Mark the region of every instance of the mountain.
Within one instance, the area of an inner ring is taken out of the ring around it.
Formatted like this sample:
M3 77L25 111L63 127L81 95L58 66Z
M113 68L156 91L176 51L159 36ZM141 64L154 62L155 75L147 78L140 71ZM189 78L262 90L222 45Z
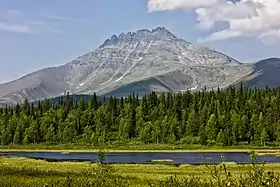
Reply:
M243 80L245 82L245 86L251 87L264 87L268 86L270 88L274 88L280 86L280 58L270 58L268 59L262 60L254 64L254 71L248 76Z
M243 64L232 58L226 55L214 50L189 43L179 38L162 26L152 30L141 29L136 32L123 33L118 36L114 35L106 41L95 50L84 55L62 66L44 69L25 76L17 80L4 84L0 84L0 104L7 104L11 105L22 101L26 98L31 101L47 98L59 96L67 91L71 94L91 94L95 93L101 96L124 96L132 92L138 93L141 96L153 90L159 92L172 92L170 93L182 92L186 90L200 90L206 86L209 89L222 88L237 83L242 80L254 85L258 86L260 82L255 78L262 79L263 76L256 76L259 71L266 67L264 74L268 74L270 64L264 65L263 61L256 64ZM261 86L270 80L267 78L261 82Z
M68 86L64 80L65 75L68 71L70 63L59 67L48 68L29 74L17 80L7 83L0 85L0 105L6 105L4 104L12 105L17 103L21 103L26 98L31 101L40 99L47 98L59 95L65 91Z

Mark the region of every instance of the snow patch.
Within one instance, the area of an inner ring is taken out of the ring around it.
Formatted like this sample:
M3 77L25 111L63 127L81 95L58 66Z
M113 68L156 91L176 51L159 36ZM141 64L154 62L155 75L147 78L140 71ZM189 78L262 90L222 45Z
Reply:
M117 82L121 80L121 78L122 80L124 76L123 76L118 79L113 82Z
M132 51L131 49L130 51L126 56L122 64L121 65L111 78L105 82L100 85L103 85L111 81L115 76L116 75L117 75L122 67L122 65L126 63L129 57L136 49L139 44L139 42L137 42L133 47ZM118 79L113 82L117 82L121 80L124 76L123 76Z
M135 68L135 65L143 59L143 57L141 57L136 61L134 61L132 65L123 75L121 75L123 76L118 79L113 82L117 82L124 78L131 70L134 66ZM150 49L152 45L152 43L155 41L151 41L149 44L149 45L146 50L145 49L144 55L146 55Z
M190 88L190 90L196 90L197 88L197 86Z
M137 61L139 62L143 60L143 57L140 57Z
M86 83L83 83L85 82L81 83L75 88L78 89Z

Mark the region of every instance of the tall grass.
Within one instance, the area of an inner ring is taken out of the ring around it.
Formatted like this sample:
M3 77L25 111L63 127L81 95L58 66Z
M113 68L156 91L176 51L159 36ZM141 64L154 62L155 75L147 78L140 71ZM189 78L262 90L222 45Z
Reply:
M205 173L201 173L200 175L189 175L185 174L187 168L193 167L196 171L198 166L190 166L178 168L184 172L179 176L175 174L163 179L158 179L156 174L159 174L164 171L159 169L162 168L166 171L169 169L175 171L175 167L167 166L147 166L147 171L156 168L156 171L149 171L155 176L153 179L140 177L141 173L136 173L134 176L130 175L123 175L123 172L129 168L124 166L125 169L121 170L119 166L109 165L105 163L105 153L101 150L99 154L98 164L85 163L81 164L69 163L54 164L41 161L35 161L23 159L18 161L13 160L9 163L9 159L0 158L0 186L6 187L10 186L29 187L51 186L60 187L81 187L79 186L87 187L94 186L103 187L127 186L182 187L246 187L280 187L280 179L277 171L268 171L263 163L258 162L253 155L251 159L251 164L247 165L233 166L238 167L238 171L231 170L233 167L224 162L218 165L211 164L204 166L199 166L199 168L204 167ZM137 167L144 169L141 165L137 165ZM45 163L42 168L41 163ZM131 170L132 173L137 171Z
M228 169L225 163L223 163L220 165L206 165L211 177L207 179L203 179L200 177L193 176L187 177L182 179L175 176L170 177L165 181L161 181L158 183L150 184L150 186L169 187L184 187L188 186L193 187L280 187L280 179L279 175L272 171L265 171L264 164L257 161L255 156L253 154L251 158L251 163L250 167L245 169L241 166L239 169L238 175L232 176L231 172Z
M82 186L86 187L91 186L109 186L107 187L116 186L129 186L130 183L128 179L116 175L114 170L108 165L98 165L97 167L93 167L89 170L81 171L74 171L64 172L52 170L46 170L34 167L25 166L15 167L7 166L1 163L0 168L0 186L6 186L33 187L42 186L75 187Z

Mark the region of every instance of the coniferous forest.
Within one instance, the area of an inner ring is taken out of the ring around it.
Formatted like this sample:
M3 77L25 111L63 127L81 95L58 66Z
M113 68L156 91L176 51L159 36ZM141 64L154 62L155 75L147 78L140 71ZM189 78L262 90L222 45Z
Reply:
M280 88L270 89L248 89L241 85L239 88L233 86L223 90L194 92L188 91L184 93L172 94L157 94L153 92L141 98L134 94L124 98L109 98L103 101L98 100L95 94L89 101L82 100L75 101L69 97L69 95L60 98L58 103L54 104L49 100L45 100L32 105L26 100L24 104L0 109L0 121L1 145L15 144L19 145L24 144L43 143L58 144L79 143L93 145L104 145L116 142L122 143L133 142L168 144L178 143L187 144L212 145L220 145L229 146L242 144L263 146L280 144Z

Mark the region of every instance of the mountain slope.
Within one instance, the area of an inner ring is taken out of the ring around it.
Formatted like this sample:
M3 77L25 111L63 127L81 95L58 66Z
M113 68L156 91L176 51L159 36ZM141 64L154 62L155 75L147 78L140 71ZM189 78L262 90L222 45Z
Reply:
M227 84L227 82L231 82L234 75L246 74L251 69L245 67L241 68L241 63L225 55L218 52L191 44L175 36L164 28L158 28L151 31L145 30L140 30L135 33L122 34L119 36L114 35L109 39L95 51L79 58L71 65L71 70L67 76L67 81L70 86L71 93L84 93L91 94L95 92L100 95L109 93L124 86L132 85L140 81L150 80L154 78L159 79L158 76L162 76L169 77L170 82L164 82L165 86L175 92L195 87L201 88L208 84L206 78L215 79L215 76L220 76L224 78L222 84ZM203 71L209 72L210 76L205 77ZM211 87L216 87L220 85L213 82ZM211 68L215 68L211 73ZM204 82L199 80L204 78ZM202 77L193 77L198 75ZM162 78L159 80L167 80ZM171 85L174 83L178 85Z
M3 84L0 85L0 104L6 104L11 105L22 102L25 98L31 101L46 98L55 96L60 94L64 92L64 90L68 88L68 85L65 83L64 78L69 68L69 64L63 66L52 68L48 68L32 73L21 78L15 81Z
M86 54L67 64L59 67L44 69L28 75L12 82L0 85L0 104L14 104L22 101L26 98L31 101L48 97L56 97L67 91L73 94L93 94L111 96L109 95L123 96L135 91L141 96L153 90L159 92L170 92L174 93L184 91L188 89L195 90L199 90L206 87L210 89L220 87L226 87L232 84L237 83L241 80L254 81L253 76L260 65L245 65L226 55L211 49L194 45L179 38L174 35L165 28L159 27L151 31L144 29L135 32L123 33L118 36L114 35L95 50Z
M271 88L272 88L280 86L280 58L270 58L268 59L262 60L254 64L254 70L247 78L246 76L244 81L245 85L245 86L250 87L263 87L263 88L267 86Z

